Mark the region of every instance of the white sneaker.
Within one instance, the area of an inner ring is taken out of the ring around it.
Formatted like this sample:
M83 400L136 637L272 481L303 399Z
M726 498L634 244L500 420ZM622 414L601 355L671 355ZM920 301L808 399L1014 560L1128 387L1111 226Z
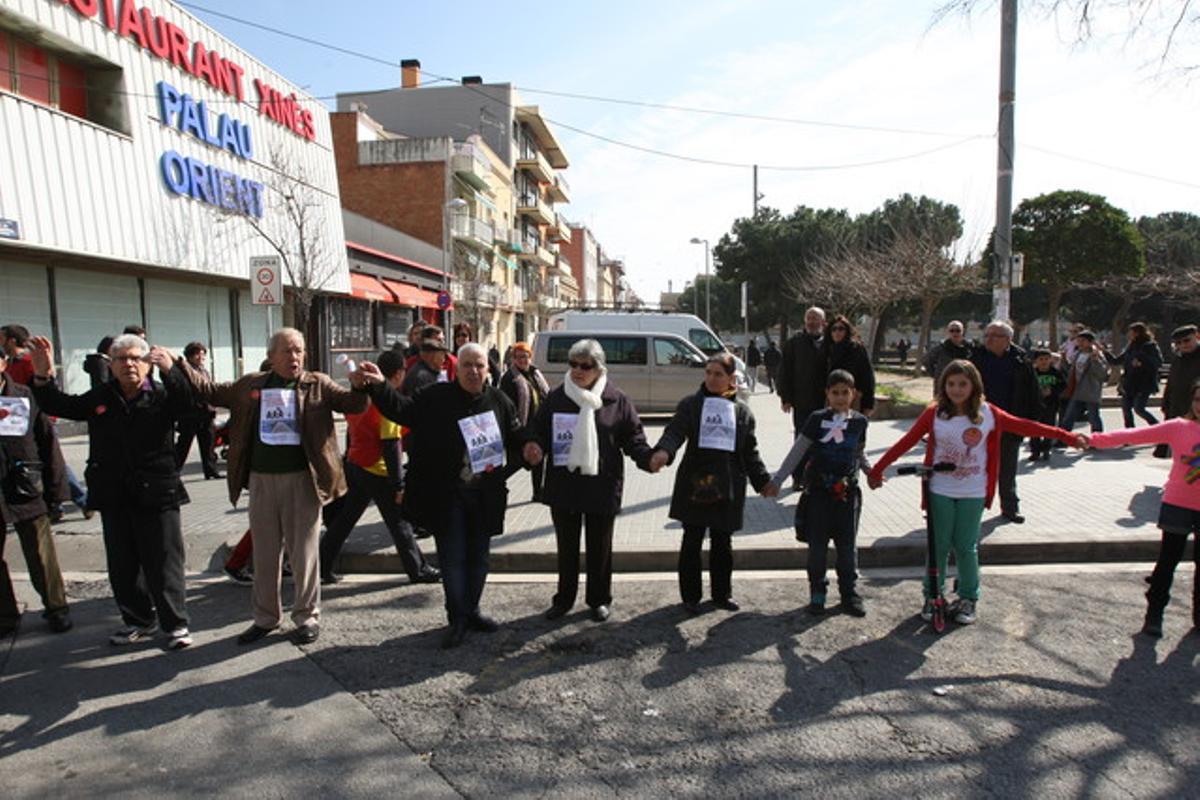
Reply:
M966 625L976 622L976 601L968 599L961 599L958 605L958 610L954 619L956 623Z
M154 636L158 629L156 624L151 624L147 626L126 626L119 629L110 636L109 643L115 646L122 646L134 644L150 639Z
M167 646L168 650L178 650L186 648L193 644L193 640L187 627L179 627L169 633L169 640Z
M934 608L934 599L926 599L920 613L921 618L925 621L928 622L932 620Z

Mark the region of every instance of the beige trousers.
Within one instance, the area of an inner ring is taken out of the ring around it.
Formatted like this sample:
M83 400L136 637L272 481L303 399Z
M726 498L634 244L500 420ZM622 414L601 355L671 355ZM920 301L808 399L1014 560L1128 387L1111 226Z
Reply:
M282 622L281 587L282 551L288 552L294 583L294 594L291 617L296 626L317 623L319 619L320 586L319 577L319 533L321 505L309 471L287 473L251 473L249 485L249 523L252 531L254 576L252 599L254 625L265 628L275 628Z

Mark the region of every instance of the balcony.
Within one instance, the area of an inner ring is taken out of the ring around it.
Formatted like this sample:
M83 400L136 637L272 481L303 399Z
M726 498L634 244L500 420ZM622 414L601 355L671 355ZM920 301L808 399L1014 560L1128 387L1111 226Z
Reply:
M517 168L524 170L541 183L553 183L555 178L555 171L545 156L539 151L534 151L533 153L519 157L516 163Z
M480 149L468 143L456 143L454 149L450 166L457 176L470 186L479 191L491 193L488 179L491 174L491 165Z
M543 245L539 245L536 249L535 253L535 257L536 262L549 268L553 268L556 264L557 254L555 251Z
M572 239L571 229L567 221L563 218L561 214L556 214L556 219L554 225L549 229L548 234L549 238L560 243L570 243Z
M494 232L491 225L485 221L462 214L458 214L452 220L452 233L455 238L477 248L484 250L489 250L493 247L494 239Z
M556 203L570 203L570 189L569 185L561 173L555 175L550 187L546 190L550 199Z
M525 215L537 223L544 225L554 225L556 218L551 206L539 197L531 193L526 193L517 198L517 213Z
M572 276L572 281L574 281L572 265L569 259L560 253L557 259L557 267L562 274Z
M512 306L517 307L522 306L526 301L526 293L524 287L519 285L515 285L509 288L510 302Z
M492 283L476 282L468 282L453 280L449 286L457 304L466 305L476 304L484 306L495 307L508 302L507 292L504 288Z

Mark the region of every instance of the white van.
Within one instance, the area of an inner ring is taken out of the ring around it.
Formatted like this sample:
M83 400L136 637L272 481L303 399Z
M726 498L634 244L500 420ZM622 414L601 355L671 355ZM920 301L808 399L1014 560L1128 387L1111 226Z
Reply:
M696 392L703 381L707 356L688 340L674 334L595 330L583 331L559 331L547 330L536 333L532 347L534 364L543 372L551 386L559 385L568 369L568 351L579 340L589 338L596 339L605 352L609 380L629 397L640 413L672 413L681 399ZM738 396L745 401L747 394L739 384Z
M672 333L688 341L708 356L728 350L708 325L695 314L670 312L573 309L557 313L549 318L548 331L607 331ZM738 392L749 394L745 363L735 355Z

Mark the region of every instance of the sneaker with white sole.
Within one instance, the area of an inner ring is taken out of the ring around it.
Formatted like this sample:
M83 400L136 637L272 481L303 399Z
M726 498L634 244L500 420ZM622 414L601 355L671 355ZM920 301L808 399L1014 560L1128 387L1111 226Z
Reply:
M976 620L976 601L968 599L961 599L958 605L957 612L954 618L956 623L964 625L973 624Z
M178 650L186 648L193 644L193 640L187 627L179 627L170 632L167 647L170 650Z
M934 608L934 600L931 598L927 598L924 602L920 615L921 619L927 622L932 620Z
M147 626L126 626L119 629L110 636L109 643L115 646L122 646L134 644L151 639L157 631L157 624L152 624Z

